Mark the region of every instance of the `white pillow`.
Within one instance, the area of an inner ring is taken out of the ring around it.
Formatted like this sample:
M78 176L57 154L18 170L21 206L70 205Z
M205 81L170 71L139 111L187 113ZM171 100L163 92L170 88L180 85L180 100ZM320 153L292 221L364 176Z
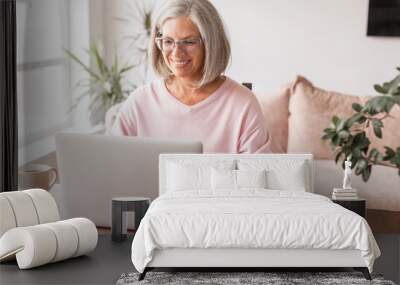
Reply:
M263 170L236 170L237 186L238 190L240 188L267 188L267 173L265 169L261 169Z
M238 166L239 170L254 170L256 169L261 170L265 168L267 176L267 189L281 190L302 191L306 189L311 189L308 179L310 170L305 161L300 161L285 159L287 160L257 159L238 159Z
M211 187L213 190L226 189L234 190L238 190L242 188L266 188L267 184L266 170L228 170L214 169L214 167L211 171Z
M210 189L209 174L210 168L206 167L202 167L186 166L174 163L170 163L168 167L169 167L168 172L169 173L167 181L167 189L173 191L181 191L197 189Z
M166 182L166 187L167 191L181 191L197 189L198 190L211 190L211 168L220 169L234 169L235 165L235 161L226 161L222 160L210 161L205 162L203 161L177 160L175 161L168 161L166 165L166 175L167 173Z
M211 168L211 189L215 190L222 189L236 189L236 170L228 170Z

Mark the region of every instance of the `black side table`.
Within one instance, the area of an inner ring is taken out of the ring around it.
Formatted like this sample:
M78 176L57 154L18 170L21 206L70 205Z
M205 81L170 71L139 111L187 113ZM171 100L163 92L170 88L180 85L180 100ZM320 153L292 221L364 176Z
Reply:
M336 203L347 209L356 213L364 218L366 217L366 200L364 199L346 200L342 200L334 199L332 200L335 204Z
M124 212L135 212L135 229L137 229L139 225L141 220L144 216L150 204L150 198L142 197L117 197L112 199L112 241L122 241L126 239L127 235L127 228L126 217Z

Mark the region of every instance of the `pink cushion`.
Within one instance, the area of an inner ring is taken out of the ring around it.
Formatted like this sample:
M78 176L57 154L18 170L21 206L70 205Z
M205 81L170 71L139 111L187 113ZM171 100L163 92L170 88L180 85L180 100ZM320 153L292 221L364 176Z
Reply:
M336 115L342 118L351 116L354 112L352 109L352 103L362 103L361 97L342 94L337 92L327 91L313 86L313 84L304 77L298 76L292 86L289 108L290 114L289 121L288 144L288 152L305 153L313 153L316 159L329 159L334 157L333 153L329 145L328 141L322 141L323 129L328 127L333 116Z
M290 89L290 85L286 85L281 88L276 94L268 94L264 93L256 94L261 106L261 108L266 119L266 123L271 137L271 151L275 153L287 153L288 133L288 127L289 105Z
M355 113L352 109L352 103L358 103L363 105L372 97L366 96L354 96L332 91L326 91L316 87L304 77L298 76L292 86L289 107L290 115L289 119L288 144L288 152L301 152L313 153L316 159L330 159L334 157L328 141L322 141L323 129L328 127L334 114L341 118L348 118ZM372 126L366 130L367 135L371 142L370 149L376 148L384 154L384 146L389 146L395 149L400 146L400 132L397 130L400 123L400 106L394 106L389 117L383 120L384 127L382 131L383 135L383 140L375 137ZM381 113L378 117L382 116Z

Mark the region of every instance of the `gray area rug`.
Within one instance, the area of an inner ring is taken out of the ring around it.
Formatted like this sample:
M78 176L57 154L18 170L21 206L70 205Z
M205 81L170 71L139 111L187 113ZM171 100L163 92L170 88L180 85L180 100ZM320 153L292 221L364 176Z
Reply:
M373 281L366 280L361 273L357 272L148 272L144 280L138 281L139 273L132 273L122 274L116 284L119 285L129 285L138 284L142 285L149 284L155 284L159 285L168 284L176 285L191 284L211 284L215 285L254 284L282 285L303 284L321 284L336 285L356 284L396 285L392 281L384 280L382 276L378 275L372 275Z

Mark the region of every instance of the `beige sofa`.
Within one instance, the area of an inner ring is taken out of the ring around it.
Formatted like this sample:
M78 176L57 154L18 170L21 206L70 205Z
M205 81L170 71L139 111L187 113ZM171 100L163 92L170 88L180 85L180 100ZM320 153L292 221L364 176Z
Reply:
M351 106L355 102L363 104L368 100L369 96L354 96L332 91L327 91L314 86L311 82L302 76L298 76L293 82L285 86L275 94L256 94L262 107L272 138L273 152L304 153L313 153L316 160L315 192L330 197L333 187L340 187L342 183L343 171L340 164L336 165L334 161L334 155L328 142L321 140L324 128L328 127L333 115L341 117L350 117L353 113ZM380 232L400 232L400 179L395 168L383 166L373 166L372 174L368 182L364 183L360 177L353 176L352 186L358 189L359 195L367 200L368 218L374 229ZM381 140L375 137L372 129L368 129L367 133L371 141L372 146L382 150L385 145L395 148L400 146L400 132L398 131L400 122L400 109L397 105L392 111L392 117L384 119L383 139ZM383 219L387 223L382 223Z
M333 153L328 143L321 140L324 128L328 127L332 116L349 117L352 113L351 104L357 102L363 104L368 100L368 96L354 96L326 90L316 87L308 80L300 75L293 82L284 86L274 94L256 93L265 116L272 139L272 151L278 153L312 153L316 159L315 192L330 197L333 188L342 186L343 171L340 165L336 165L333 159ZM397 174L397 169L383 166L374 166L369 180L366 184L358 177L353 176L352 186L357 188L360 196L367 199L368 216L373 228L377 229L382 226L381 220L386 219L390 228L382 228L379 232L400 232L400 178ZM382 140L375 138L371 130L367 130L373 147L382 149L385 144L394 147L400 146L400 132L396 129L400 122L400 108L395 107L393 111L394 117L385 119L384 135ZM106 114L106 133L110 129L120 106L114 106Z

